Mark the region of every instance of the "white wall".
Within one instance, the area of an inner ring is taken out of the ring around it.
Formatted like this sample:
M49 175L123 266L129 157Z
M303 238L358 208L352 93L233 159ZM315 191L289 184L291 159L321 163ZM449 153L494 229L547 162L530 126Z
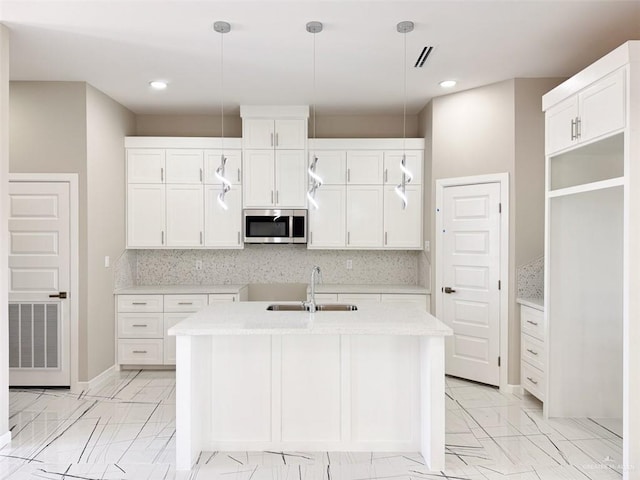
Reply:
M0 192L4 192L0 197L0 272L4 272L0 276L0 448L10 437L8 420L9 414L8 383L8 325L7 318L8 306L7 302L8 296L8 277L6 273L8 269L8 221L7 217L8 205L8 196L4 193L8 191L9 153L9 31L4 25L0 24Z
M92 379L114 364L114 342L104 340L115 336L115 319L113 295L113 267L106 268L103 261L107 255L114 264L125 248L125 163L124 136L135 134L135 114L90 85L86 85L87 181L87 313L87 379Z

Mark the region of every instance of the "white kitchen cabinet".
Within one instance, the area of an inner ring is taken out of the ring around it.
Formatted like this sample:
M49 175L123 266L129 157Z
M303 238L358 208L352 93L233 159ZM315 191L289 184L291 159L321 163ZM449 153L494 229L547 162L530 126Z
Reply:
M244 155L244 208L306 208L306 164L304 151L292 150L275 151L271 150L245 150Z
M322 185L344 185L346 182L346 151L333 151L311 151L309 155L309 164L311 164L315 155L318 159L316 165L316 173L322 180Z
M261 118L243 118L243 147L246 149L264 149L268 148L285 149L299 149L304 150L306 146L307 124L306 119L283 119Z
M226 150L218 149L216 150L210 149L204 151L204 168L205 172L204 179L205 184L220 185L222 182L216 177L216 169L221 166L223 152L226 159L227 159L224 170L224 177L233 185L240 185L242 182L242 152L239 150Z
M396 192L394 187L385 187L384 192L384 248L397 249L418 249L422 248L422 234L423 230L422 221L422 188L418 185L407 185L405 189L405 193L407 197L407 205L403 209L403 202Z
M378 248L383 246L383 187L372 185L347 186L346 211L347 247L356 248Z
M422 151L406 151L399 150L395 151L384 151L384 184L389 185L396 185L401 183L402 177L401 163L404 154L406 156L405 165L412 175L410 185L422 185L423 181L423 159L424 155Z
M183 247L204 246L204 220L203 185L186 185L166 185L166 222L167 224L166 245L170 247Z
M203 150L199 149L167 149L165 154L166 156L166 169L165 182L168 184L202 184L204 175L203 166Z
M520 304L521 333L521 384L524 389L542 401L545 401L545 363L546 359L545 342L545 327L544 314L543 310L529 306Z
M619 69L548 109L545 113L546 123L546 154L552 154L576 145L589 142L595 139L620 130L625 126L626 111L625 78L625 69Z
M205 246L216 248L243 248L243 244L241 240L242 224L242 188L239 186L234 186L225 194L225 202L229 208L225 209L219 204L218 197L222 190L220 185L205 185Z
M127 191L127 248L146 247L161 247L166 246L166 208L165 204L166 188L165 184L146 184L129 184Z
M384 152L377 150L358 150L356 151L347 151L346 157L347 175L347 184L352 185L379 185L383 183L384 156Z
M330 249L345 248L346 236L346 190L345 186L333 185L323 186L316 191L315 200L318 204L318 210L310 206L308 216L309 223L308 228L309 235L308 242L308 249Z
M191 294L184 294L180 295L164 295L163 333L161 337L163 341L163 365L175 365L176 361L176 342L175 337L167 335L167 330L186 318L205 307L208 303L207 294L201 294L195 295Z
M246 295L246 291L243 297L243 293L237 294L220 294L222 293L214 294L208 294L208 304L221 303L225 303L243 301L247 301Z
M127 183L163 183L165 180L165 149L136 148L127 150Z

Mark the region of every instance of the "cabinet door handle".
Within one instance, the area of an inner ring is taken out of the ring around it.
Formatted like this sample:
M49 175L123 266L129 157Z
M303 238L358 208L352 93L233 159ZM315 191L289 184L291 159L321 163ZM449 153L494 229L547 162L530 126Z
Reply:
M350 242L350 232L347 232L347 243L349 246Z
M134 324L131 326L136 327L146 327L149 325L145 324Z
M578 117L576 117L576 139L580 139L581 137L581 119Z
M385 168L384 173L384 183L387 183L388 179L388 169Z
M193 305L193 302L178 302L178 305Z
M240 182L241 178L241 174L240 169L239 167L237 170L237 181Z
M530 377L526 377L527 379L528 380L535 385L539 384L538 383L538 382L534 380L534 379Z
M384 236L384 242L386 246L388 242L388 232L385 231Z
M279 202L279 190L276 190L276 204L280 203Z
M271 194L271 204L275 203L274 202L274 192L272 189Z
M200 168L199 173L200 182L204 181L203 180L203 170L204 169Z
M201 230L200 235L200 243L202 246L203 242L203 233Z
M136 354L145 354L148 352L145 350L133 350L133 353Z
M132 305L147 305L147 302L132 302Z
M160 170L161 176L161 182L164 182L164 169L162 166Z
M538 326L538 322L534 322L530 320L526 320L528 321L526 322L535 326Z
M164 231L161 231L161 244L164 245Z
M271 140L270 142L272 147L274 146L274 135L272 132L270 136Z
M275 146L277 147L279 144L279 135L277 132L275 135Z
M241 242L240 243L241 238L241 235L239 231L237 233L237 240L238 246Z
M537 356L538 354L539 353L530 349L527 349L527 351L533 355Z
M350 182L350 168L348 168L347 171L347 182Z

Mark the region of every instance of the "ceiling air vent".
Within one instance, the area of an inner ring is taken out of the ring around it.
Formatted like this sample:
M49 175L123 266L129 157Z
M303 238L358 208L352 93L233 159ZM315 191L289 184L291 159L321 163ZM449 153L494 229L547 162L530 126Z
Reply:
M425 46L422 50L415 63L414 67L417 68L421 68L423 67L425 62L433 50L433 46Z

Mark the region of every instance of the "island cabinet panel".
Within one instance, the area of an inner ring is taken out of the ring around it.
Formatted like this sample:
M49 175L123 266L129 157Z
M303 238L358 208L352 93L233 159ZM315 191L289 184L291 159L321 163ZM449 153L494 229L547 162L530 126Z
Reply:
M227 446L235 442L269 442L272 437L272 411L271 402L272 388L271 335L253 335L251 336L217 336L212 338L211 349L214 354L212 360L212 389L211 406L212 422L211 433L213 442L226 442Z
M409 450L419 440L419 422L418 387L420 383L418 368L419 343L418 337L361 335L351 337L351 431L352 441L377 443L402 444Z
M317 336L301 335L282 336L282 414L281 418L282 430L282 441L339 441L341 436L341 387L340 383L341 355L340 335L321 335Z

